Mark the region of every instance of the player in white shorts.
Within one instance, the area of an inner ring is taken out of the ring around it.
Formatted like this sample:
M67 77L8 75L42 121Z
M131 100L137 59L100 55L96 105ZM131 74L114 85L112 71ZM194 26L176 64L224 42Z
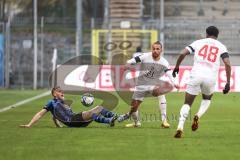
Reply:
M198 111L195 115L193 119L192 127L192 131L196 131L198 129L199 121L201 117L207 110L210 105L212 96L214 92L218 70L220 65L220 58L222 59L225 65L226 74L227 82L223 91L224 94L228 93L230 89L230 83L231 67L228 52L226 46L216 39L218 38L219 30L215 26L211 26L206 29L206 38L194 41L194 42L181 51L181 53L178 59L174 70L173 71L173 76L174 78L179 71L179 67L182 61L186 55L190 54L194 54L194 63L191 71L189 83L188 81L187 86L185 97L185 101L180 111L179 123L177 129L176 133L174 137L177 138L181 138L183 133L184 124L187 117L189 113L190 108L196 96L201 92L202 94L202 99L200 107Z
M167 128L170 126L167 122L166 111L166 100L164 95L163 94L170 92L173 88L174 85L177 88L179 88L178 84L177 84L172 76L167 60L161 56L162 50L162 44L158 41L152 45L152 52L144 53L140 56L137 56L127 61L128 66L129 65L134 65L138 63L140 64L140 71L139 75L133 96L132 98L131 109L128 113L119 116L118 121L121 122L127 119L128 119L131 115L134 121L133 125L132 123L127 126L133 126L137 127L141 125L139 120L138 109L139 106L144 99L144 98L147 94L151 94L159 98L159 101L162 114L162 127ZM173 85L158 79L163 75L166 74L170 79L173 84Z
M164 128L169 128L170 126L170 125L167 121L167 103L165 95L160 95L159 97L158 95L159 105L159 109L161 113L161 118L162 122L161 126ZM140 118L138 110L137 111L132 114L132 115L134 122L129 124L126 124L126 127L140 127L141 125ZM144 53L142 51L140 46L138 47L137 47L136 51L133 55L133 58L139 57L143 55ZM134 98L138 99L140 96L140 98L142 102L145 96L144 92L143 95L137 95L137 93L135 93ZM137 88L140 89L141 89L141 87ZM148 53L151 54L151 52ZM167 66L168 68L168 63Z

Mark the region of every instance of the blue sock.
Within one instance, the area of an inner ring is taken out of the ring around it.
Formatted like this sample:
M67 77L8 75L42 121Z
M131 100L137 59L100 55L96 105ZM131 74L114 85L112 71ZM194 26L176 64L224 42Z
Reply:
M110 118L114 116L115 114L113 112L106 110L108 109L103 108L101 112L101 114L105 117Z
M102 123L110 123L112 119L111 118L107 118L100 115L98 115L94 113L92 116L92 119L97 122Z

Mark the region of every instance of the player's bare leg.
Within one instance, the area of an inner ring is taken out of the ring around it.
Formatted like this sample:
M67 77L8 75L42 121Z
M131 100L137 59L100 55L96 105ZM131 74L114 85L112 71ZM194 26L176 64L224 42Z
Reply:
M121 122L125 120L130 118L130 115L131 117L133 113L137 112L139 105L143 102L139 100L135 100L133 99L131 103L131 108L129 112L123 115L121 115L118 117L118 121Z
M184 124L186 119L188 116L190 108L196 96L197 95L192 95L186 92L185 95L185 100L184 104L181 109L180 112L179 122L178 125L176 133L174 136L176 138L181 138L183 133Z
M210 105L212 96L213 96L213 94L209 95L206 95L202 94L202 101L199 109L196 115L194 116L192 126L192 131L196 131L198 129L199 125L199 120L205 112L206 112Z
M91 109L92 110L84 111L82 112L82 116L84 120L91 120L92 119L92 115L94 114L99 115L100 113L103 109L103 107L101 106L97 106Z

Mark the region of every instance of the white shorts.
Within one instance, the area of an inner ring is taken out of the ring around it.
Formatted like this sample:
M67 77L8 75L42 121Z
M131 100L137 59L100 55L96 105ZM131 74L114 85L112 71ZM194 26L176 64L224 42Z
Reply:
M160 87L160 91L159 94L162 95L163 95L172 91L173 89L173 85L166 81L162 81L157 85L140 85L135 87L135 90L133 94L132 99L136 100L143 101L145 96L148 94L151 94L152 96L153 89L156 87Z
M133 94L132 99L136 100L143 101L145 96L148 94L151 94L154 87L155 86L150 86L140 85L142 86L137 86L136 85L135 90Z
M187 84L186 92L192 95L198 95L200 92L205 95L210 95L214 93L215 89L216 79L211 77L205 77L191 76L188 83Z

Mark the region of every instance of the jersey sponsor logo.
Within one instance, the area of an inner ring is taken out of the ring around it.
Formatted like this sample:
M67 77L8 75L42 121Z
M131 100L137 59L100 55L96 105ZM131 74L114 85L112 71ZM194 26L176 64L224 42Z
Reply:
M152 65L148 71L146 71L145 76L146 77L151 78L155 77L154 76L155 71L153 66Z

